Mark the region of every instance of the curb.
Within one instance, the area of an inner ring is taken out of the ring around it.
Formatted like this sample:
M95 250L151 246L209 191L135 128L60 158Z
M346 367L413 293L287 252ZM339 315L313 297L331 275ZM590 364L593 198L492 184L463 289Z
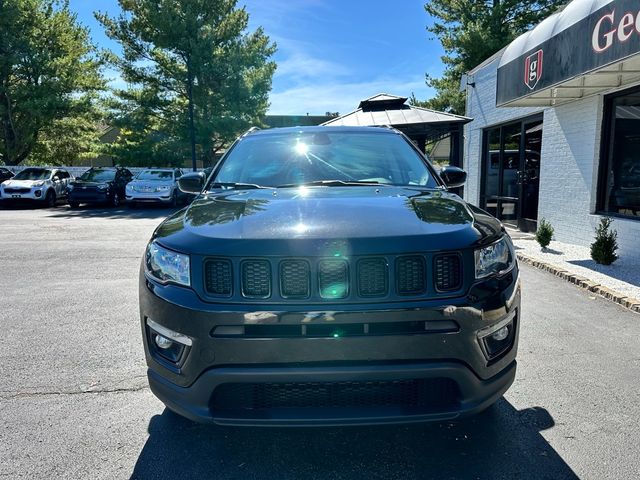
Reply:
M548 272L562 279L590 292L597 294L634 312L640 313L640 300L635 298L626 296L618 292L601 285L585 277L575 274L556 266L536 259L519 252L517 252L517 256L518 260L531 266Z

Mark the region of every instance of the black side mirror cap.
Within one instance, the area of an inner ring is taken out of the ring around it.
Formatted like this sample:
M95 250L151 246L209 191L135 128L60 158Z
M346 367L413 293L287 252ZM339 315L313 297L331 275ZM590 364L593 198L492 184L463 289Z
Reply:
M452 166L444 166L440 171L440 176L448 188L454 188L461 187L466 182L467 174L465 171L458 167Z
M192 172L184 175L178 179L178 186L181 191L185 193L192 194L200 194L204 186L205 180L205 176L203 172Z

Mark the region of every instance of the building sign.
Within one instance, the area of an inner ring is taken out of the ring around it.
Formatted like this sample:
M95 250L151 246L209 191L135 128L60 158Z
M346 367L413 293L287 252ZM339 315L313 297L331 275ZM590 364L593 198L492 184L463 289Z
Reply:
M624 59L632 55L640 53L640 2L636 0L615 0L587 16L573 22L563 19L563 23L571 25L538 44L530 46L523 54L498 68L497 79L497 106L504 105L512 101L555 86L563 82Z

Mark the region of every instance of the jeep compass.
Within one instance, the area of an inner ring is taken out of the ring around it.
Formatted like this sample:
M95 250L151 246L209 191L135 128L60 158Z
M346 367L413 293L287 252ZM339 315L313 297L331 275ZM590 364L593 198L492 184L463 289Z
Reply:
M408 138L394 129L369 127L307 127L249 131L230 147L207 179L203 173L189 173L178 180L182 191L198 195L189 206L166 219L155 231L144 253L139 283L141 324L151 390L168 408L192 420L227 425L335 425L416 422L452 419L482 411L499 399L514 381L520 313L519 275L512 243L500 222L447 190L464 184L466 173L456 167L445 167L438 172Z

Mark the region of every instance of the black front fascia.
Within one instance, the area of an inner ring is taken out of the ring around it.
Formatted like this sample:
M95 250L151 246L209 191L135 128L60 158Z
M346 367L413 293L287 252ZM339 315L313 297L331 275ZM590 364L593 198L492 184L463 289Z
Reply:
M624 59L640 52L640 10L637 0L616 0L532 48L524 54L498 69L497 76L497 106L502 106L512 101L546 89L578 76ZM531 81L529 87L526 82L525 73L527 59L542 50L541 73L537 82ZM625 41L619 39L619 29ZM627 14L633 17L633 22L629 24L630 18ZM626 26L621 25L624 19Z

